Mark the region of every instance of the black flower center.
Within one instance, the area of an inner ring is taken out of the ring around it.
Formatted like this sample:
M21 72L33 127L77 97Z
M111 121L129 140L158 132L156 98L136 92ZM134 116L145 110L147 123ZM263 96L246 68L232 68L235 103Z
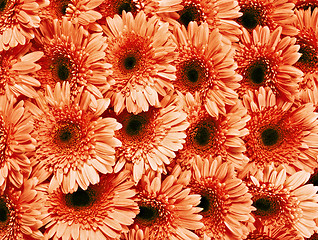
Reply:
M258 61L254 63L248 68L247 73L248 78L252 84L254 84L259 85L264 83L266 79L267 66L266 65L263 61Z
M260 20L261 12L259 9L255 8L244 8L246 9L241 9L241 12L243 12L243 14L238 20L241 25L247 29L250 30L254 29L256 26L260 24Z
M279 138L279 134L277 130L272 128L267 128L269 129L265 129L261 134L261 137L262 141L265 146L272 146L276 144L278 142Z
M311 47L307 45L301 45L299 52L302 54L298 61L298 62L303 63L315 63L313 62L317 59L316 58L315 50Z
M315 170L314 174L312 174L308 182L309 183L315 185L313 186L318 186L318 169L315 169Z
M66 81L70 79L71 77L71 65L68 59L66 59L62 57L59 57L53 61L52 72L53 70L53 75L57 81Z
M131 12L136 8L131 0L123 0L125 1L120 1L117 6L118 11L116 12L121 16L123 11L127 12Z
M7 4L7 0L0 0L0 11L1 13L4 9L5 10Z
M93 201L93 199L92 192L89 190L85 190L85 191L80 188L78 188L78 190L76 192L69 194L66 195L67 202L69 206L74 207L86 207L90 205Z
M151 206L147 205L148 206L140 206L139 208L140 212L139 213L136 217L143 220L150 221L154 219L158 216L158 210L155 208Z
M272 205L272 203L270 199L264 198L259 198L261 199L257 199L253 204L254 207L258 209L257 210L263 211L267 211L271 209Z
M257 197L257 199L253 199L253 204L252 204L256 209L257 210L253 213L256 215L260 217L265 217L272 216L272 217L278 214L280 210L280 204L279 199L271 198L267 196L260 196L262 197Z
M208 198L209 197L203 196L201 196L201 199L199 204L198 207L203 208L202 212L206 212L209 211L210 207L210 202Z
M195 136L195 141L196 141L198 145L203 146L207 145L209 142L211 135L209 129L203 126L198 128Z
M144 114L139 114L141 115L131 115L127 122L124 124L126 133L130 136L134 136L138 135L143 131L144 127L147 123L147 119L142 115Z
M187 72L187 76L189 81L194 83L198 81L199 77L199 74L197 70L195 69L191 69Z
M177 73L177 78L181 88L182 88L186 87L189 91L193 90L194 91L199 88L200 88L201 91L202 86L205 82L207 73L204 64L198 59L194 59L192 60L186 61L182 63L178 66Z
M1 199L0 200L0 222L3 223L7 222L9 218L9 211L7 207L5 202Z
M201 149L203 146L204 150L205 148L211 146L209 145L213 145L215 132L215 125L211 118L207 120L203 120L197 124L193 130L193 132L191 135L193 136L193 140L192 140L195 146Z
M137 60L136 59L134 56L129 56L125 58L124 61L124 67L128 70L129 70L133 69L136 65Z
M179 22L187 27L188 25L191 21L195 21L199 22L200 20L201 15L199 10L196 6L192 5L187 5L189 6L184 6L184 9L179 12L180 18L179 17Z
M71 123L58 123L56 127L56 129L54 133L54 140L57 145L65 147L70 147L74 145L77 145L80 138L81 133L80 128L77 124Z

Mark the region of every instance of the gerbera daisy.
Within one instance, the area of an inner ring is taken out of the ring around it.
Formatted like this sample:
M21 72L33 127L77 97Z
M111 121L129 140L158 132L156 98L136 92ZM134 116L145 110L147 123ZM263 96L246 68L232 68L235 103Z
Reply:
M171 24L180 26L183 25L186 29L191 21L197 22L199 26L203 23L207 23L208 27L211 31L217 28L221 34L223 36L233 42L237 42L239 40L238 36L242 33L239 25L235 20L243 14L239 12L240 8L236 0L224 0L220 1L216 0L182 0L181 4L182 8L177 13L177 19L173 21L172 19L169 21Z
M140 212L136 217L133 224L130 228L130 232L126 235L125 239L132 239L132 235L136 236L135 240L141 240L140 236L143 234L145 239L152 240L152 239L161 240L171 239L175 240L179 239L190 240L199 240L198 236L192 231L202 228L203 224L199 221L202 217L198 214L201 208L195 207L200 201L200 196L195 194L190 194L190 188L185 188L183 184L178 183L178 178L173 175L166 176L163 180L161 174L155 174L151 170L148 173L144 175L137 186L137 191L136 200L138 204ZM138 235L135 234L137 230Z
M102 175L99 183L95 185L90 185L87 190L79 189L75 192L70 194L64 194L59 188L48 194L45 206L47 210L47 216L45 220L46 226L46 230L44 234L45 239L62 239L75 240L79 239L98 240L106 240L119 239L120 233L129 231L127 226L132 224L135 217L138 212L138 205L132 198L135 196L136 192L133 188L134 183L129 180L129 171L123 171L118 174L110 174Z
M43 234L38 230L43 224L42 220L44 219L45 215L43 211L45 196L45 192L46 187L44 184L38 185L38 181L35 177L30 179L25 180L21 188L18 189L12 186L8 186L6 190L0 194L0 239L12 240L43 239Z
M66 193L76 191L78 186L85 190L91 184L95 184L99 182L99 173L105 174L111 172L115 162L115 152L114 148L121 145L120 141L114 137L114 131L119 129L122 126L112 118L103 118L99 115L104 112L108 106L110 100L91 100L92 96L86 92L80 92L74 102L70 102L70 88L68 83L60 85L58 82L53 92L48 85L46 94L44 97L37 99L37 106L29 102L28 105L34 116L34 135L38 143L35 156L33 158L32 165L36 165L33 175L37 177L42 181L53 175L50 181L50 190L61 185L62 191ZM95 107L93 112L90 106Z
M196 22L191 22L188 27L188 31L183 25L181 28L175 26L174 33L174 40L177 45L176 51L178 55L173 63L176 68L176 80L173 82L175 89L184 94L190 92L193 96L195 92L199 92L200 100L207 105L212 105L217 108L221 113L225 114L225 104L234 105L237 99L237 95L235 91L240 85L241 76L235 73L236 65L233 58L234 52L230 43L223 38L216 29L209 33L208 24L203 24L199 26Z
M20 95L24 95L31 98L37 96L37 94L33 87L40 87L40 82L35 79L32 75L41 68L40 65L35 63L43 56L43 53L39 51L33 51L32 53L28 53L32 45L28 44L23 46L19 46L10 49L6 51L1 52L0 57L0 73L1 77L0 84L0 95L5 95L17 97Z
M113 171L117 172L121 170L123 166L127 163L132 166L133 174L133 178L136 182L139 181L145 169L151 168L152 170L162 172L165 170L165 165L170 163L169 158L175 157L175 152L182 148L182 145L186 136L185 131L189 125L186 119L186 114L172 101L165 102L165 98L161 101L162 107L160 108L155 108L151 107L149 111L140 113L136 115L129 113L126 110L117 116L112 115L123 125L123 128L116 132L116 137L122 142L122 146L116 149L116 165Z
M261 86L267 86L271 88L275 94L279 95L285 99L290 101L294 100L295 96L298 92L298 85L301 80L303 73L297 68L293 66L302 55L298 53L299 45L295 45L296 41L296 38L285 37L281 38L282 27L271 32L267 26L265 27L257 27L251 35L248 31L244 29L241 41L237 49L235 59L238 65L237 72L243 76L241 83L241 87L238 90L240 97L246 94L247 90L253 90L257 89Z
M4 190L6 187L6 183L9 182L14 186L18 188L22 185L24 176L28 176L31 170L31 164L28 155L32 153L35 149L35 141L30 134L33 128L31 115L24 107L24 102L22 101L17 102L13 97L9 99L5 96L0 96L0 190Z
M37 79L40 81L44 89L46 85L50 85L53 89L57 82L70 81L71 95L75 97L82 86L93 94L97 98L103 98L100 88L104 89L108 89L110 82L108 79L110 65L104 61L105 55L104 51L106 47L105 40L101 33L89 34L83 28L73 24L64 18L61 22L56 19L52 21L43 21L36 36L36 41L34 45L34 49L41 49L45 54L39 62L42 68L35 74Z
M299 33L296 38L298 39L296 43L300 45L299 51L302 55L294 65L304 72L304 79L300 82L299 87L300 88L299 101L303 103L310 102L317 106L318 106L317 94L318 80L318 26L316 26L318 22L317 20L318 16L318 9L315 9L312 13L311 9L305 10L295 10L297 18L295 25L299 31Z
M19 44L24 45L31 39L34 38L34 32L35 28L39 27L40 22L40 18L38 15L41 5L49 3L47 0L27 0L29 1L21 0L2 0L0 4L0 52L4 50L8 50L10 48L15 47Z
M184 168L190 169L196 156L200 156L203 158L213 158L220 155L226 161L233 163L236 168L243 169L244 166L248 161L247 157L242 154L246 151L242 137L248 134L248 130L245 128L246 122L251 118L247 114L247 112L239 100L236 104L226 109L227 111L225 115L218 112L215 105L209 105L204 107L200 102L198 92L194 96L188 92L185 96L179 94L180 104L187 115L187 120L190 124L189 128L186 131L186 140L182 149L178 151L177 156L174 160Z
M281 164L285 164L289 173L299 169L303 169L312 173L313 168L317 167L318 141L317 115L314 111L312 104L305 104L301 106L291 108L292 104L278 100L270 89L261 87L259 91L251 92L244 96L243 102L248 111L251 116L251 120L247 122L246 126L250 133L243 138L246 144L246 155L249 157L250 161L242 174L245 175L249 170L253 176L257 169L262 169L266 165L272 162L277 166Z
M297 19L294 12L295 3L294 5L295 0L284 0L280 1L268 0L238 0L240 8L240 12L244 14L237 20L246 30L251 31L258 26L266 26L272 31L278 27L282 27L282 33L285 35L293 36L298 33L297 29L291 24Z
M117 15L113 18L107 18L107 25L103 27L107 36L106 61L112 65L113 77L116 83L106 92L106 97L111 98L111 103L116 113L121 113L126 107L128 112L132 112L136 114L142 111L148 111L149 107L158 104L158 94L164 96L169 90L174 89L171 81L175 79L175 68L170 64L174 58L175 45L172 40L170 32L168 30L168 23L159 26L159 20L155 16L147 20L144 12L138 13L134 19L133 14L123 12L122 17Z
M251 180L247 183L249 191L252 195L253 205L256 209L252 213L258 223L262 224L264 226L269 226L274 229L277 228L286 227L292 230L297 230L300 236L309 238L317 228L314 220L317 216L318 210L318 196L316 193L318 188L310 184L303 185L308 181L310 175L307 171L299 171L288 177L285 169L281 166L276 169L271 165L265 167L264 171L254 176L250 176Z
M197 205L203 209L200 214L204 217L200 221L205 225L202 229L195 231L198 235L203 237L205 235L211 239L227 240L242 239L242 237L247 235L249 229L243 224L251 218L250 214L253 209L252 204L251 197L245 184L241 180L236 177L233 165L226 163L222 163L222 158L218 157L210 161L207 159L197 157L195 163L191 180L188 186L191 188L191 192L197 194L201 195L201 202Z
M275 228L265 227L263 226L249 233L249 235L243 240L303 240L304 238L300 236L296 229L290 229L289 227Z

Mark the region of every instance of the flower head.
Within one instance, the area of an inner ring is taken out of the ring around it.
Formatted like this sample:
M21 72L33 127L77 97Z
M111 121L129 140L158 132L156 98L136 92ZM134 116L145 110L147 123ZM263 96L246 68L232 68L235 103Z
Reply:
M116 14L114 18L107 18L107 24L104 28L107 37L106 61L112 64L113 77L116 83L106 92L105 96L111 99L111 103L116 113L120 113L126 108L128 112L137 113L148 110L150 106L154 106L158 105L159 101L158 95L164 96L169 91L173 88L171 81L175 79L175 69L171 64L175 54L174 53L175 46L171 39L171 35L168 29L168 23L160 25L158 18L154 17L147 19L145 13L139 12L134 19L132 14L123 12L122 17Z
M115 152L114 148L122 144L114 137L114 131L119 129L122 126L112 118L103 118L99 115L104 112L110 101L100 99L96 101L88 92L81 92L73 102L70 99L70 88L68 84L62 84L62 86L58 83L53 92L49 86L44 97L37 99L37 106L31 103L27 103L30 110L34 116L34 135L38 143L35 156L32 159L32 165L36 165L33 175L37 177L42 181L53 175L50 181L50 190L60 186L65 193L76 191L79 185L84 191L89 185L98 183L100 179L99 172L104 174L112 172L112 167L115 163Z

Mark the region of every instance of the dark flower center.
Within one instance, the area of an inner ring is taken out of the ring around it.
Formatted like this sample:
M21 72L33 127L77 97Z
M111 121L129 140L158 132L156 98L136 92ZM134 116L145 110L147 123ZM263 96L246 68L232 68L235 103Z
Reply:
M197 70L195 69L191 69L187 72L187 76L189 81L194 83L198 81L199 77L199 74Z
M261 211L268 211L271 207L271 202L270 200L265 198L261 198L261 199L256 200L253 204L254 207Z
M142 113L138 115L131 115L128 120L128 121L124 123L125 128L124 128L126 132L129 136L135 136L140 134L143 130L148 121L147 120L145 116L144 117Z
M77 145L81 135L80 127L76 124L72 123L58 123L54 134L55 143L60 146L68 148L68 147L72 147L73 145Z
M198 145L203 146L207 145L209 142L211 135L209 129L203 126L198 128L195 136L195 141L196 141Z
M318 169L315 169L314 173L312 174L308 182L309 184L313 184L314 186L318 186Z
M201 196L201 199L199 204L198 207L203 208L202 212L207 212L210 208L210 203L208 197L204 196Z
M315 59L315 50L311 47L306 45L302 45L299 50L299 54L300 53L302 54L298 61L298 62L303 63L313 63Z
M71 77L71 65L68 59L66 59L62 57L59 57L53 61L52 72L53 70L53 75L57 81L65 81L70 79Z
M196 6L192 5L187 5L189 6L184 6L184 9L179 12L180 17L179 20L180 23L187 27L188 25L191 21L195 21L200 22L201 15L199 10Z
M120 1L118 5L117 6L118 11L116 12L120 15L122 15L123 10L124 11L127 12L131 12L136 8L132 2L131 0L123 0L125 1Z
M267 67L265 63L262 61L257 61L250 66L247 71L247 76L248 78L251 82L253 84L259 85L264 83L266 78Z
M136 65L137 60L136 59L134 56L129 56L125 58L124 61L124 67L128 70L129 70L133 69Z
M89 190L83 190L80 188L78 188L78 189L76 192L69 194L66 195L66 199L69 206L72 207L86 207L90 205L93 201L94 199L91 191Z
M277 130L272 128L267 128L269 129L265 129L261 134L261 137L262 141L265 146L272 146L276 144L278 142L279 138L279 134Z
M7 4L7 0L0 0L0 11L1 13L4 9L5 10Z
M154 220L157 216L158 218L158 210L155 208L151 206L147 205L145 206L140 206L139 208L140 212L139 213L136 217L143 220L149 221Z
M197 124L193 130L193 133L191 134L193 137L193 143L199 148L204 147L204 148L210 145L213 145L215 132L215 126L214 122L210 119L208 120L203 120Z
M9 218L9 211L6 205L6 204L3 199L0 199L0 222L3 223L7 222Z
M255 28L256 26L260 24L260 22L261 10L260 10L256 8L245 8L241 9L241 11L243 14L238 20L239 23L244 27L249 30L251 30Z
M312 234L310 238L306 238L309 240L318 240L318 233L314 233L313 236Z
M257 210L253 213L256 215L263 217L276 215L280 208L279 203L276 199L272 199L266 196L258 198L255 200L253 200L253 204L252 204Z

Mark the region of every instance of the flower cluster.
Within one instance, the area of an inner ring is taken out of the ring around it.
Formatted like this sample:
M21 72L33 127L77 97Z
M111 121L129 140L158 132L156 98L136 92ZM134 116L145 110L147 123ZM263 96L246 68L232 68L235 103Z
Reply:
M313 0L0 0L0 240L252 240L294 240L317 239L318 227L318 1Z

